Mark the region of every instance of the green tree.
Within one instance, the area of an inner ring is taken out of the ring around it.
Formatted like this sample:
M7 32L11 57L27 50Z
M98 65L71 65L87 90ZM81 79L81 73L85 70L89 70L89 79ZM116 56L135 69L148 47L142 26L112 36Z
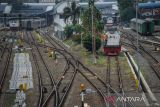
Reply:
M67 37L71 37L73 35L73 31L75 34L80 34L82 30L82 26L78 24L74 24L76 25L66 25L64 29L64 33Z
M104 27L104 23L101 22L101 15L100 11L96 8L94 4L94 0L89 0L88 5L88 9L87 9L83 12L82 19L82 24L84 29L85 27L84 33L88 34L89 32L91 35L92 27L92 13L93 15L93 29L95 34L97 35L103 31ZM92 11L92 6L93 8L93 14Z
M78 17L79 19L80 11L80 7L78 7L77 8L76 3L74 0L71 4L71 7L65 7L63 11L64 13L63 14L65 22L66 22L66 21L70 16L72 20L72 24L75 25L77 22Z
M85 27L84 32L84 33L88 34L86 33L91 33L92 25L91 27L92 23L92 15L91 11L92 13L91 8L90 5L88 9L84 11L82 18L82 24L84 29ZM104 26L101 22L101 14L99 10L94 6L93 9L93 18L94 32L97 33L101 32L103 30L103 26Z
M73 25L66 25L64 29L64 33L68 39L70 37L73 35Z
M122 11L121 18L123 21L130 21L130 19L134 18L136 13L135 14L135 9L133 7L130 7L126 8Z
M135 4L134 0L118 0L118 5L120 13L120 18L121 16L122 21L128 21L132 18L135 17L135 13L134 4Z
M92 51L92 45L93 47L92 42L93 44L92 40L92 36L90 35L89 35L85 36L85 38L83 40L83 44L85 48L89 51ZM96 36L96 50L99 50L101 46L101 41L99 36Z
M81 33L83 28L82 27L80 24L75 24L73 27L73 31L76 33Z
M88 51L92 51L92 26L93 28L93 34L95 37L96 43L95 41L96 50L98 50L101 46L101 41L99 37L102 32L104 28L104 24L101 21L101 14L99 10L95 7L94 2L94 1L89 0L88 6L88 10L87 8L83 13L82 18L82 23L84 35L83 45ZM92 14L93 16L93 27L92 24ZM93 8L93 12L92 10Z

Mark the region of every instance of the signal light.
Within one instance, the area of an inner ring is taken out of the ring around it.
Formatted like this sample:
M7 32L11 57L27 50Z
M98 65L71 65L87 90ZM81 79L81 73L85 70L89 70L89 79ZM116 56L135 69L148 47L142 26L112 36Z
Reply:
M84 84L80 84L80 91L84 91L85 87L85 85Z

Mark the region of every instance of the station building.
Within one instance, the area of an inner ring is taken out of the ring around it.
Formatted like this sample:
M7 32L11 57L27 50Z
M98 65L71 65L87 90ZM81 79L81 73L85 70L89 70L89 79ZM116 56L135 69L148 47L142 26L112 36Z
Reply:
M53 11L55 3L23 3L23 5L19 5L13 4L14 5L9 5L5 3L1 3L0 6L0 22L5 22L3 21L7 22L4 24L7 25L8 20L15 18L27 19L32 18L45 18L47 23L47 25L52 24L53 22Z
M64 29L64 28L66 25L67 24L71 24L71 20L70 19L65 22L64 20L63 13L64 8L72 4L69 3L67 2L62 2L58 3L56 6L55 4L54 11L54 25L56 25L55 28L55 35L59 38L63 40L64 38L65 40L65 37L63 33ZM113 2L95 2L95 6L100 10L102 14L102 20L103 18L104 22L108 22L106 21L108 18L112 18L114 21L115 23L117 20L118 9L117 2L115 1ZM77 6L80 6L81 10L82 13L87 7L88 5L87 1L86 3L77 3ZM81 22L80 20L79 22Z

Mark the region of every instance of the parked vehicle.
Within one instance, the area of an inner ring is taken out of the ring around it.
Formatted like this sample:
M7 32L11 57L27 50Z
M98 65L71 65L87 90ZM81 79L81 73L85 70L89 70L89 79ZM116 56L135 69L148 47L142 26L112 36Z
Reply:
M131 24L130 25L131 29L135 31L138 30L138 34L139 33L142 35L146 35L144 36L151 35L153 32L154 34L154 22L150 20L146 20L133 18L132 20L131 18ZM136 25L137 22L137 27Z
M30 30L35 29L42 27L45 27L46 25L46 19L42 18L38 19L22 19L21 22L21 28L24 29ZM14 27L14 29L18 29L20 26L19 20L17 19L13 19L15 20L10 20L9 25L9 26L12 30Z

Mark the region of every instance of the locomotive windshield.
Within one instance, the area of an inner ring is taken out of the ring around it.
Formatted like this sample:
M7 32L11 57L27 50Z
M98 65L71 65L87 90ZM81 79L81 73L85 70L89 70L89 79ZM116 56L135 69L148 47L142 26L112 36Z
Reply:
M107 27L107 32L112 33L110 34L114 34L117 30L117 27L115 26L111 26L113 27Z

